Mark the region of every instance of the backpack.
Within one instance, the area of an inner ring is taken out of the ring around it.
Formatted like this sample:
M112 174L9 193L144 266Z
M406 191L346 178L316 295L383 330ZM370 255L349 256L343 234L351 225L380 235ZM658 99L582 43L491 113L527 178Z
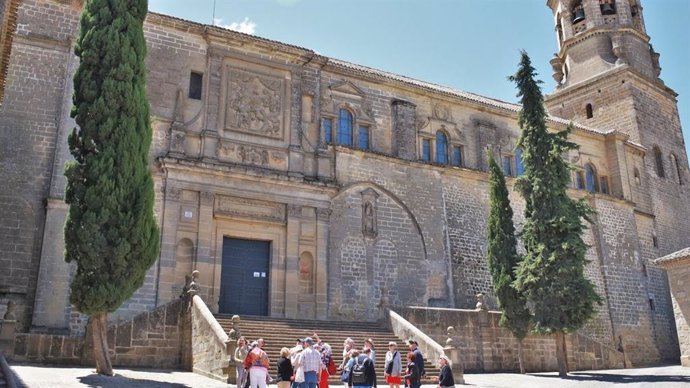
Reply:
M359 356L352 368L350 372L351 378L351 384L354 386L360 385L359 386L367 385L367 378L366 367L367 363L372 361L366 356Z

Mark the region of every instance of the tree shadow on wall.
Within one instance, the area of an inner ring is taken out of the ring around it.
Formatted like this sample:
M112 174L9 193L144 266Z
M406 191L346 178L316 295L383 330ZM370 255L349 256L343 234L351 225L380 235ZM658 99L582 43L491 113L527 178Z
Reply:
M116 374L115 376L110 377L97 374L93 374L77 378L81 383L90 387L107 388L119 388L123 387L134 388L143 387L150 388L191 388L189 385L183 384L157 381L146 379L141 379L131 378Z
M629 375L606 373L576 372L569 372L567 377L563 378L566 380L579 381L592 381L613 383L622 384L645 383L658 383L662 382L685 383L690 383L690 376L684 375ZM556 375L533 375L536 377L561 378Z

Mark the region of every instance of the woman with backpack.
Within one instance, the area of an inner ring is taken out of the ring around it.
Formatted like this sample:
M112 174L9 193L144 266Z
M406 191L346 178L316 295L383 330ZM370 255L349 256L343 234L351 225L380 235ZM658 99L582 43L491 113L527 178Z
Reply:
M386 381L389 385L390 388L399 388L401 383L402 363L400 354L397 350L397 344L392 341L387 344L389 349L385 356L384 370L384 374Z

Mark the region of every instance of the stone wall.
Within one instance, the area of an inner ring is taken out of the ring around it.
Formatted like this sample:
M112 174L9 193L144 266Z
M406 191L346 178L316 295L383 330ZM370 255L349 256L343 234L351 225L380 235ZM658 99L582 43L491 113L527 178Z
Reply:
M191 314L192 342L192 349L193 371L200 374L223 381L227 381L227 368L229 364L230 357L226 343L230 340L228 336L217 321L213 316L206 305L199 296L194 296Z
M688 286L690 283L690 247L689 247L655 260L655 265L666 270L671 288L671 292L673 304L673 308L678 336L678 340L680 347L680 361L683 366L690 367L690 289Z
M136 316L132 319L109 326L107 336L111 361L114 367L125 367L176 368L181 367L184 320L181 309L186 308L181 300L172 302ZM95 365L90 325L85 336L72 336L26 333L18 333L15 337L14 354L11 359L15 362L34 362L50 364L83 365Z
M445 345L448 336L447 327L454 326L452 337L454 346L460 350L466 372L491 372L519 370L518 355L518 342L509 330L499 326L500 312L490 311L408 307L398 311L402 316L437 342ZM569 366L571 370L611 369L624 368L624 355L615 349L580 334L566 335ZM551 336L540 335L529 335L523 342L523 361L526 372L557 371L555 339Z

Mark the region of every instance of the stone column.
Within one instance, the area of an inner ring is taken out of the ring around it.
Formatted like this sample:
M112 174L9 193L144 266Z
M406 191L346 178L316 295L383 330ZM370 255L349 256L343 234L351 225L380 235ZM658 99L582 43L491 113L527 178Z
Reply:
M220 279L220 262L213 253L214 235L214 222L213 215L215 196L213 192L200 191L199 218L197 229L196 254L196 268L207 274L201 282L207 286L202 289L201 295L206 301L207 305L212 312L216 313L219 311Z
M223 55L218 50L208 49L210 58L208 72L208 93L207 93L205 126L202 132L202 159L206 161L212 161L216 159L216 151L218 140L218 133L224 123L220 122L222 103L221 99L222 93L222 89Z
M315 266L317 273L315 282L316 302L316 319L323 320L327 319L328 315L328 302L327 298L328 290L328 243L329 237L330 209L320 208L316 210L317 219L316 224L316 249Z
M411 102L400 100L395 100L392 104L392 110L393 132L392 146L394 155L407 160L414 160L418 159L417 154L417 138L416 115L416 106Z

